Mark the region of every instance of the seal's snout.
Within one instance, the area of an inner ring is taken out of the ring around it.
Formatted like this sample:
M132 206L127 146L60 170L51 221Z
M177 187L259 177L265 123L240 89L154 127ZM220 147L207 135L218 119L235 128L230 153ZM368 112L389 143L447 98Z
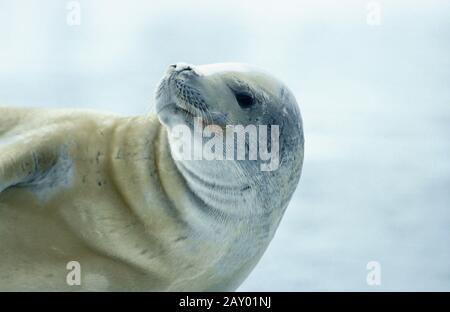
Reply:
M169 65L168 70L167 68L166 74L170 76L184 76L189 77L194 76L198 76L200 75L198 71L196 69L194 65L180 62L180 63L173 64Z
M188 64L184 63L175 63L177 64L173 64L169 65L169 68L173 68L172 69L179 72L185 70L192 70L192 66Z
M201 116L203 112L207 110L206 102L202 90L202 80L194 65L183 63L177 63L169 65L164 76L161 81L157 89L155 97L156 101L156 111L159 118L162 123L168 126L180 123L192 122L192 117Z
M193 65L181 62L179 63L169 65L168 70L169 74L171 72L180 73L185 71L190 72L196 72L194 71L194 67Z

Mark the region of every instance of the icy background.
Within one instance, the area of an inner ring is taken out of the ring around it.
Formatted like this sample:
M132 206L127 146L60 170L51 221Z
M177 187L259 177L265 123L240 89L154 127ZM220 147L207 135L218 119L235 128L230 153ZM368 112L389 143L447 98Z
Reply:
M12 105L91 108L129 114L141 114L150 111L155 86L168 64L180 61L196 64L232 61L251 63L262 67L284 80L297 96L303 114L306 139L306 155L302 179L276 235L261 261L239 290L246 291L383 290L450 290L450 1L376 1L382 8L382 25L372 26L367 23L368 1L260 1L129 1L81 0L81 26L67 26L67 0L0 0L0 103ZM381 286L368 286L366 264L373 259L381 264L382 282Z

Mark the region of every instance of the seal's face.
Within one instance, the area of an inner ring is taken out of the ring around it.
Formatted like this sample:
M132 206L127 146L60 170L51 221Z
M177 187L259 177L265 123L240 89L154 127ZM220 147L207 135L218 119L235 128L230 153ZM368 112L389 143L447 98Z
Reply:
M198 117L202 120L204 128L213 128L217 137L225 138L223 129L228 130L228 126L238 126L242 128L253 125L259 129L257 147L259 153L255 159L237 157L232 159L237 161L226 162L219 160L210 162L196 161L187 158L177 162L179 169L196 190L196 194L206 194L203 202L223 208L223 200L220 204L212 202L223 196L236 207L240 207L239 202L257 202L258 209L270 211L277 207L277 211L283 211L298 182L303 160L303 133L300 112L294 97L285 85L275 78L259 69L245 64L225 63L197 66L182 64L170 65L156 92L156 108L159 119L168 130L171 147L177 146L180 137L175 135L180 128L188 128L195 131ZM270 167L265 166L267 162L260 146L271 147ZM219 179L221 185L228 185L224 196L221 188L214 192ZM211 143L209 136L202 141L196 139L194 134L194 144ZM265 138L261 141L261 135L265 129L269 129ZM250 145L243 148L248 155ZM228 145L228 140L218 140L224 144ZM239 145L235 150L238 155ZM244 201L241 196L248 196ZM229 211L233 209L230 203ZM283 186L280 191L279 185Z
M222 136L226 127L239 125L245 127L252 125L257 127L264 126L271 128L275 125L279 130L279 151L279 163L284 162L286 168L290 167L289 160L301 152L303 158L303 133L300 113L295 98L285 85L269 74L250 65L234 63L226 63L195 66L182 63L169 66L156 91L156 108L159 119L168 129L171 134L174 126L187 125L192 131L195 127L195 117L201 118L204 127L211 124L220 128L213 127L218 137ZM252 162L250 166L258 165L258 162ZM298 159L293 162L303 161Z
M160 121L170 129L175 125L182 124L192 125L193 117L200 117L208 124L214 124L222 126L228 125L269 124L285 124L289 116L294 116L293 122L299 122L299 112L295 99L287 88L275 78L264 72L249 65L232 63L224 63L198 66L183 64L170 65L156 92L156 107Z

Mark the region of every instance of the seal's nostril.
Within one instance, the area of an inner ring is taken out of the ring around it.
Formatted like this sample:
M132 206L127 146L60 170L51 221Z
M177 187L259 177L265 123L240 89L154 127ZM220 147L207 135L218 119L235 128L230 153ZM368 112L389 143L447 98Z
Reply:
M185 63L175 63L170 65L169 64L167 73L170 74L180 74L184 72L185 72L189 75L193 75L198 76L198 74L195 69L195 66Z
M177 64L172 64L168 66L173 69L174 69L179 72L187 70L192 70L193 68L192 66L185 63L175 63Z
M177 68L177 71L181 73L181 72L188 71L192 71L192 68L188 66L183 66L185 67Z

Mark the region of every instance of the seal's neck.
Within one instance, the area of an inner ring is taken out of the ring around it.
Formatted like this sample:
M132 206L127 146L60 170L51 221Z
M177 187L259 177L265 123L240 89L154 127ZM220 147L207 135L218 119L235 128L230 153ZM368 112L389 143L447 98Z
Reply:
M228 160L179 160L173 158L170 150L166 150L163 157L172 163L184 183L183 187L186 191L185 204L187 198L194 205L193 210L198 209L210 215L227 220L235 218L243 218L251 216L257 209L257 191L252 182L252 177L247 175L242 169L236 161ZM162 135L161 140L167 141L166 147L170 145L170 140L165 129L162 129Z
M221 161L216 160L212 161L204 160L185 160L181 161L175 161L178 169L185 179L189 188L208 208L224 214L242 214L242 203L249 200L250 192L245 192L250 188L248 179L234 162L225 160Z

